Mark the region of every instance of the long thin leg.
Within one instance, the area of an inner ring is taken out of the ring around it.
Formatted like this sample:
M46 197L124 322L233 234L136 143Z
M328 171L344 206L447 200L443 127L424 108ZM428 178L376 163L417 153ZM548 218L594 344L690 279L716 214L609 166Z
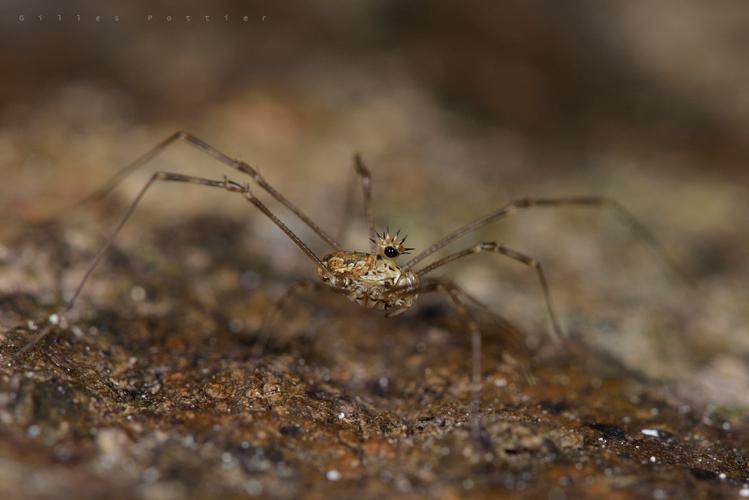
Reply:
M256 358L263 354L271 333L271 329L276 318L290 301L293 298L303 293L307 293L318 290L330 289L323 283L304 278L298 281L290 286L265 315L259 334L258 339L253 349L253 354Z
M360 155L357 153L354 157L354 166L356 171L360 178L362 187L364 208L365 215L368 226L368 234L371 245L371 250L374 254L376 248L376 244L374 239L376 234L373 214L371 210L371 176L370 172L364 163Z
M517 352L523 352L527 356L527 347L524 342L522 333L504 317L494 311L483 302L456 285L454 285L454 290L467 302L490 317L495 326L504 338L508 340L509 342ZM402 295L416 295L422 293L428 293L437 289L437 282L442 281L438 279L436 280L424 281L420 284L414 287L405 287L395 290L395 293ZM409 310L410 306L392 310L386 312L385 317L390 318L398 315ZM525 375L529 378L528 374Z
M9 359L16 359L20 357L26 353L50 334L53 330L55 326L53 323L49 322L43 326L38 333L33 336L31 340L15 353Z
M515 369L519 370L519 372L529 384L535 384L535 379L532 372L532 361L528 348L520 331L503 317L492 310L485 304L459 287L456 291L468 302L489 316L504 338L507 339L512 347L514 355L510 358ZM517 360L519 355L522 355L522 360Z
M343 202L339 224L336 234L336 239L339 243L344 241L351 222L357 183L357 177L355 173L349 176L346 188L345 198Z
M325 269L320 260L297 236L250 191L249 184L240 184L226 178L222 181L166 172L155 172L140 191L110 235L97 253L62 312L65 313L71 310L90 276L118 234L124 226L147 191L156 181L172 181L189 183L218 188L241 194L268 217L315 263L322 268ZM51 330L50 328L44 335L38 334L30 343L23 347L15 357L26 352L35 344L42 340Z
M523 198L513 201L502 207L474 221L455 230L421 252L405 264L404 269L409 269L419 262L456 240L484 226L521 210L537 207L579 206L585 207L610 208L626 224L639 239L649 246L656 256L669 267L674 274L684 281L691 284L691 281L663 248L653 234L616 200L600 196L575 196L560 198Z
M502 245L495 242L483 242L466 249L451 254L417 271L418 276L423 276L434 270L458 259L479 253L489 252L503 255L519 262L536 270L537 275L542 288L547 308L552 325L553 331L558 339L566 337L564 332L560 325L554 308L548 283L542 266L536 259Z
M368 230L372 253L375 251L376 245L374 241L375 235L375 228L373 215L371 211L371 175L368 169L364 164L360 154L356 153L354 156L354 170L360 182L363 196L364 213L368 226ZM343 214L343 221L338 233L338 241L342 240L350 221L350 217L353 200L354 184L353 182L347 192Z
M517 351L525 351L527 347L524 342L521 332L515 326L510 323L503 317L495 312L484 303L461 288L456 288L456 290L465 300L484 313L489 315L504 337L508 339Z
M472 402L471 415L471 427L473 436L478 440L481 436L480 417L480 401L482 381L481 354L481 333L477 322L459 296L468 294L453 282L444 280L432 282L419 288L421 293L440 292L445 293L465 323L471 335L471 350L472 354L471 361L472 370L471 375Z
M149 162L165 149L174 143L181 140L207 154L223 164L251 177L265 191L291 211L334 249L340 251L340 245L318 225L268 183L257 170L245 162L232 158L195 136L185 131L177 131L135 160L121 169L102 187L76 204L78 206L97 200L105 196L110 192L120 183L122 179L135 170Z

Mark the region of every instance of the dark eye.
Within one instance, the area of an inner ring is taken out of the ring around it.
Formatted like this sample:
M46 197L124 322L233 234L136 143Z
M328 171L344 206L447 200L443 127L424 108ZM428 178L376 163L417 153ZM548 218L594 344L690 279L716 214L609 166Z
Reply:
M394 258L398 256L399 255L399 251L395 248L391 246L389 246L384 249L384 253L386 257L390 258Z

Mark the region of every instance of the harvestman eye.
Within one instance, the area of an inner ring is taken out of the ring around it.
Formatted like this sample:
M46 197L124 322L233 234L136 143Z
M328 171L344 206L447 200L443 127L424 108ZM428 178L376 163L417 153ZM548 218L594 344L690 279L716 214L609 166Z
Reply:
M384 249L384 254L389 258L395 258L399 255L399 251L395 248L391 246L389 246Z
M163 181L215 188L241 195L276 225L316 266L320 281L301 280L292 286L267 313L255 350L260 353L267 340L272 321L292 296L303 291L332 290L363 306L387 311L386 316L391 317L410 308L419 295L435 292L443 293L451 303L471 334L472 358L472 387L473 395L472 416L473 432L480 433L479 408L481 381L481 335L468 303L485 311L487 307L450 280L442 278L424 278L429 272L461 258L480 253L495 253L527 266L535 271L541 287L554 334L559 338L564 335L553 306L546 278L540 263L531 257L496 242L482 242L445 256L420 269L414 269L415 265L456 240L486 225L519 211L537 207L577 206L612 209L634 233L654 250L670 267L683 276L649 231L615 200L599 196L580 196L557 198L524 198L513 201L486 215L453 231L427 248L400 267L378 258L377 248L384 247L384 255L392 260L401 253L392 244L397 241L397 234L376 234L370 205L371 195L371 175L358 154L354 158L354 167L361 183L371 245L369 252L343 250L339 243L273 187L249 164L232 158L191 134L181 131L175 133L122 169L102 188L83 200L80 204L103 198L128 174L147 163L175 142L182 141L211 157L219 163L249 177L257 186L288 209L319 236L333 251L321 258L311 249L251 191L249 183L239 183L224 176L212 179L167 172L156 172L143 187L98 252L68 302L59 312L48 317L39 332L12 357L17 358L27 352L53 331L59 331L62 315L71 310L90 276L147 191L154 185Z

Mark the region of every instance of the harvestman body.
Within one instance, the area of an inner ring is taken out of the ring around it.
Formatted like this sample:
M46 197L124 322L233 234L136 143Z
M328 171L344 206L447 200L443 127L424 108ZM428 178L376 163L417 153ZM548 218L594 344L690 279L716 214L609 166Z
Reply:
M177 141L184 141L238 172L247 175L261 188L296 215L332 248L333 252L320 258L265 205L255 196L248 183L240 183L227 178L213 179L160 171L153 174L138 194L99 251L61 313L71 310L91 274L148 189L158 181L181 182L222 189L239 194L255 206L292 240L316 266L320 281L303 280L292 286L268 313L264 327L265 332L273 317L293 294L303 290L331 288L364 307L383 309L389 317L411 308L419 294L438 292L445 294L463 319L472 341L473 430L478 432L478 411L481 381L481 336L477 323L467 307L467 302L486 310L484 305L453 282L445 279L429 279L424 276L436 269L463 257L480 253L493 253L502 255L535 269L543 292L553 331L557 337L563 336L551 299L547 282L541 265L533 258L495 242L483 242L448 255L416 270L415 265L456 240L479 228L516 212L534 207L579 206L612 208L643 240L665 257L652 235L615 200L598 196L581 196L561 198L524 198L516 200L474 221L451 232L402 265L397 264L398 257L414 249L404 247L406 238L386 231L382 234L375 232L374 220L370 209L371 191L370 174L359 156L355 155L354 168L361 181L364 200L364 211L368 222L371 246L369 252L345 251L334 239L268 183L255 168L244 162L231 158L193 135L180 130L130 164L121 169L104 187L81 202L85 203L102 197L111 191L124 176L153 159L157 154ZM53 331L61 317L59 313L48 318L45 326L14 357L22 355ZM260 339L258 346L263 347L265 339Z

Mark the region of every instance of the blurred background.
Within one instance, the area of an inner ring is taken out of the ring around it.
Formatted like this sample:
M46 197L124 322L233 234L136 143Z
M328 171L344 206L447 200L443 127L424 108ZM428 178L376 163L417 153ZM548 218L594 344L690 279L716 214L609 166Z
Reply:
M748 405L747 266L749 115L749 5L739 0L723 2L719 9L698 0L634 1L602 4L594 1L406 2L365 0L316 2L224 1L135 1L106 4L8 1L0 7L0 203L5 226L58 213L72 222L79 214L65 211L128 162L179 129L190 131L210 144L257 167L274 186L334 234L341 223L353 152L361 152L372 173L377 227L402 228L413 247L424 248L445 233L516 197L595 194L614 196L652 230L698 286L695 290L672 278L612 214L580 209L539 210L487 227L450 248L456 249L484 240L497 240L537 258L545 265L564 326L635 370L682 384L690 398L729 405ZM136 250L150 227L182 223L201 213L235 218L247 224L246 250L264 260L269 294L299 276L313 276L314 268L282 234L245 203L225 193L177 184L153 188L120 241L124 249ZM534 274L520 266L489 255L453 265L444 272L528 331L531 340L544 338L548 321ZM234 174L185 144L174 146L119 187L114 197L119 208L101 219L101 237L155 169L219 178ZM365 224L359 217L345 243L353 249L367 249ZM278 211L318 253L328 252L323 243L284 212ZM12 286L45 288L25 281ZM15 250L8 244L2 248L6 258Z

